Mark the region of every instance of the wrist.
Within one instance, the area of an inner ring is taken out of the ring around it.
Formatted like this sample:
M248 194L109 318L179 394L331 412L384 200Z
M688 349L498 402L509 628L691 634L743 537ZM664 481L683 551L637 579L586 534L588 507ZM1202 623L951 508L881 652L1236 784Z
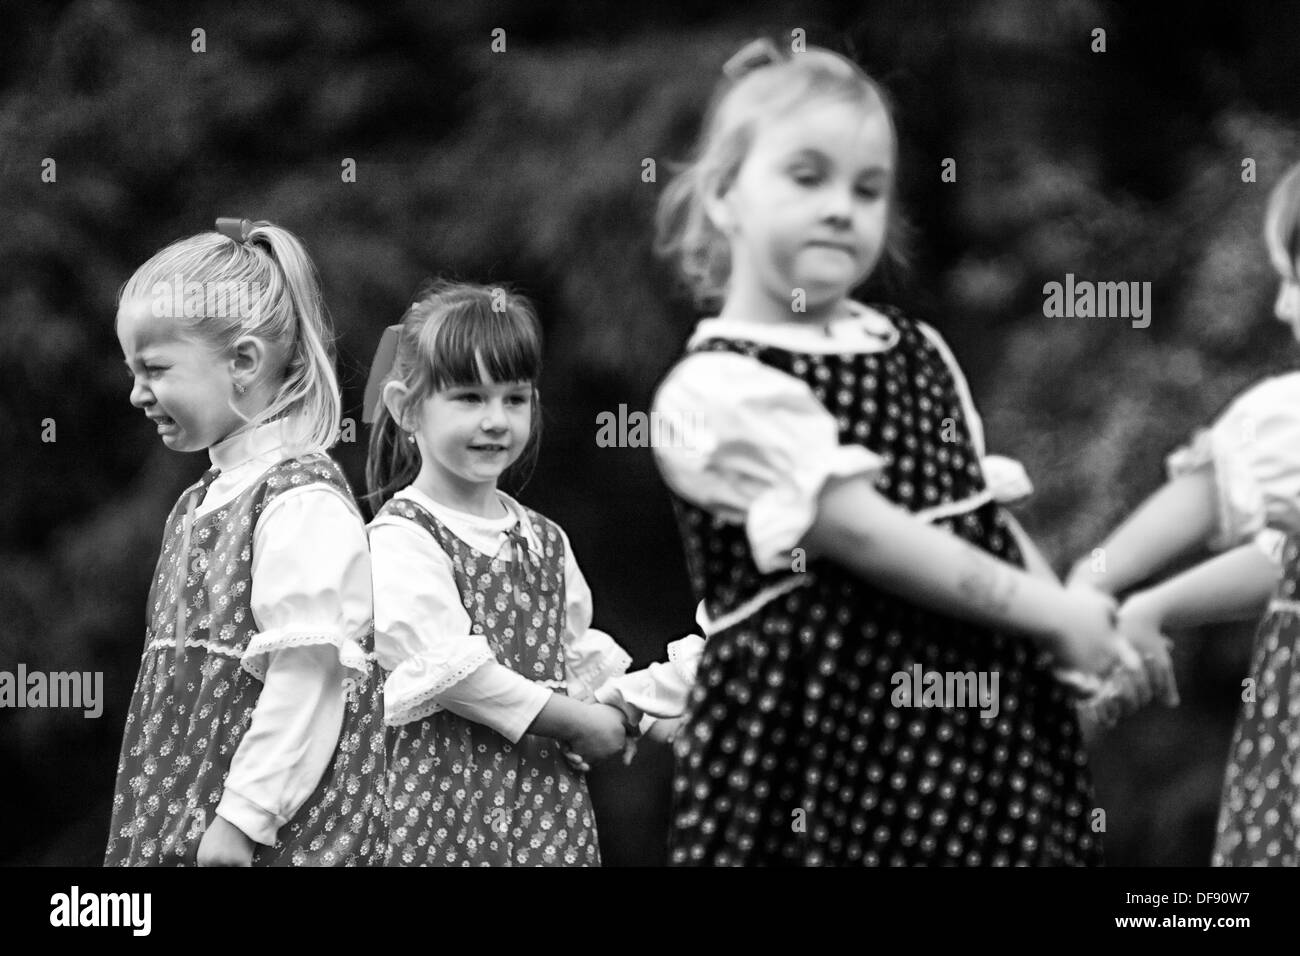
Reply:
M1152 624L1159 630L1163 630L1166 622L1166 609L1155 590L1135 592L1128 597L1123 604L1120 612L1123 617L1137 618Z

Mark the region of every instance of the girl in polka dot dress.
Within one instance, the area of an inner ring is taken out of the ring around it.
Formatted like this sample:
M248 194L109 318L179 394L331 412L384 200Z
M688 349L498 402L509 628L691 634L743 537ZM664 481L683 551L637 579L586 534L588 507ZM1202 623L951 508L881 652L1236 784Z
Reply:
M1263 617L1257 633L1250 676L1232 739L1212 859L1215 866L1300 865L1300 607L1300 372L1265 380L1236 399L1216 422L1168 459L1170 480L1103 544L1104 562L1080 561L1071 581L1117 595L1143 582L1197 547L1221 548L1225 552L1155 586L1131 594L1121 607L1121 627L1142 653L1152 659L1166 659L1169 654L1162 630ZM1274 314L1300 336L1300 168L1295 166L1271 193L1265 223L1266 244L1281 283Z
M536 381L541 371L541 338L528 302L503 290L441 283L420 297L386 337L372 371L367 408L377 409L367 475L373 498L384 502L371 527L376 615L376 654L384 670L391 823L389 862L394 865L598 865L600 857L595 820L584 773L589 764L624 749L624 715L592 697L601 683L624 672L631 659L607 634L592 628L592 596L561 528L497 489L498 479L516 461L526 466L535 454L540 426Z
M371 651L371 581L364 523L341 470L325 451L338 437L339 397L331 350L331 334L311 260L295 236L267 222L218 220L220 232L204 233L169 245L137 270L121 291L117 334L133 380L130 402L144 412L168 449L209 454L212 467L172 508L152 586L142 662L125 725L105 865L349 865L381 863L386 848L381 685Z
M701 300L722 306L716 317L702 321L656 397L655 412L679 432L655 452L674 501L705 634L685 725L676 738L675 820L670 857L678 864L1091 864L1101 861L1100 840L1088 825L1093 793L1069 688L1053 676L1054 665L1098 677L1119 664L1124 643L1113 627L1113 603L1094 592L1064 590L1002 507L985 469L981 427L959 368L936 331L892 308L860 305L848 293L871 273L890 235L896 156L894 126L880 90L853 62L823 49L785 55L759 41L729 60L694 159L666 189L660 208L661 242ZM988 704L911 692L934 674L999 682Z

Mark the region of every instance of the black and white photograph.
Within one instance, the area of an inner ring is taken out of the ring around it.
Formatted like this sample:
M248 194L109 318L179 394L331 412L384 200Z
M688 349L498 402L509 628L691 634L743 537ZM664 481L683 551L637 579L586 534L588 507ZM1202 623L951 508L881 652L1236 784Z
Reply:
M1097 868L1097 893L1068 918L1118 939L1145 926L1203 932L1240 943L1260 904L1228 868L1300 865L1300 2L1285 0L874 0L147 3L143 0L11 1L0 16L0 862L14 883L59 873L29 923L150 934L147 883L113 881L114 868L383 867L383 885L423 886L390 871L421 867L692 869ZM680 895L728 892L720 874Z

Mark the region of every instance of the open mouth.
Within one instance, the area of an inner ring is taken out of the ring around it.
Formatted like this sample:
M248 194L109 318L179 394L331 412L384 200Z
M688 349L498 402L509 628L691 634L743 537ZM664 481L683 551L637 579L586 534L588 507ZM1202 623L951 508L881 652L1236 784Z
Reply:
M481 445L474 445L470 446L471 450L486 453L495 453L504 452L508 447L501 444L483 444Z
M167 416L161 416L149 415L148 417L151 422L155 424L159 433L176 428L177 424L174 419Z

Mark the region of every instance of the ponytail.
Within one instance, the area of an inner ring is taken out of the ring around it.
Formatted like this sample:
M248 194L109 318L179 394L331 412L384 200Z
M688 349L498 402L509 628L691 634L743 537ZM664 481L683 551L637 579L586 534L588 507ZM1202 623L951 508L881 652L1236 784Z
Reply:
M412 483L418 475L422 464L420 453L415 443L410 440L381 399L372 428L366 466L366 498L375 514L400 489Z

